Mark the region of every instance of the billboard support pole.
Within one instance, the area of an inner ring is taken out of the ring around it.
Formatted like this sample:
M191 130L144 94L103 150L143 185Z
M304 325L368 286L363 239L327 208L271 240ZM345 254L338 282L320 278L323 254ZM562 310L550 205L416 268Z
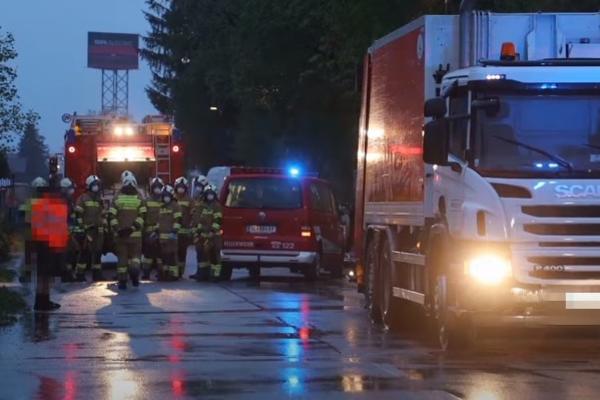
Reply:
M102 113L121 116L128 116L129 85L129 70L112 70L102 69L102 91L101 93Z

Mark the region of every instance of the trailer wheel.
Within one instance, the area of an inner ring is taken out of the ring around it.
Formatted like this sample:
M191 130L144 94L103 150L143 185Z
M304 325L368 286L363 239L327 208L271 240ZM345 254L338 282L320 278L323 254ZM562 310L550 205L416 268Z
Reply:
M389 244L387 239L384 239L381 243L379 264L378 268L379 274L377 281L376 290L378 292L380 308L379 309L381 314L380 319L386 329L390 329L395 324L395 316L393 292L393 268Z
M343 278L344 276L344 270L343 261L333 266L329 269L331 277L336 279Z
M367 304L366 305L369 311L372 322L378 324L382 323L381 300L379 293L378 283L380 274L379 270L380 258L378 253L379 251L378 241L373 237L368 243L367 247L366 262L366 271L365 294Z

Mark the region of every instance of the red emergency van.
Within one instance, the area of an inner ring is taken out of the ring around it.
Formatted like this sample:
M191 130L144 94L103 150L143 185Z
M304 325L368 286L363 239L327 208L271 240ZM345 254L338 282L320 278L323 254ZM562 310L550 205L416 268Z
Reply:
M344 239L335 197L328 182L313 176L302 175L298 169L293 168L288 171L278 169L256 168L237 168L233 167L220 192L220 198L224 211L222 260L224 269L229 272L234 268L248 268L251 277L258 277L262 267L289 267L291 272L302 273L309 280L317 279L322 271L326 270L335 276L341 276L343 271L344 249Z

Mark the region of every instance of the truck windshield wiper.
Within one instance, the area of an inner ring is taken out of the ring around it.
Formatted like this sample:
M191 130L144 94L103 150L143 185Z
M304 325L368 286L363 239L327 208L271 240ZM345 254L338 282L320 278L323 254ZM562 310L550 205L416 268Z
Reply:
M525 143L495 135L493 137L499 140L518 146L525 148L529 150L545 156L552 161L553 161L570 172L573 172L573 167L570 162L556 155L550 153L542 149L537 148Z

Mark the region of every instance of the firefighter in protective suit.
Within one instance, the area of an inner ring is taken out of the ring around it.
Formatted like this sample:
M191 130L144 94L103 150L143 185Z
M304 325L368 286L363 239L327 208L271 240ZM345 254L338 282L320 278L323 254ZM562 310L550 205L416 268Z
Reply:
M110 228L115 234L115 244L118 261L117 267L118 283L119 290L126 290L128 278L130 276L133 286L138 286L141 263L142 235L146 207L143 199L137 189L137 181L131 172L124 174L121 190L114 199L111 207L109 210L110 224Z
M149 279L152 266L156 265L157 271L162 271L162 266L160 263L160 250L158 238L154 233L157 230L160 211L162 204L162 193L164 185L162 179L158 177L154 177L150 182L150 194L146 201L146 206L147 210L144 224L143 247L143 259L142 263L143 275L143 279Z
M159 237L160 251L163 266L162 277L165 280L174 281L181 277L177 261L177 245L178 235L181 228L181 220L182 216L179 206L175 200L175 193L172 186L166 185L162 192L162 205L160 209L159 221L156 233Z
M177 253L179 272L179 276L182 277L185 271L187 251L188 247L192 244L191 231L191 215L192 201L188 193L188 180L184 177L178 177L174 183L176 200L181 212L181 228L179 231L177 240L178 248Z
M190 235L195 246L196 252L197 269L195 273L189 276L190 279L201 280L208 280L210 273L210 265L206 260L203 254L204 251L203 246L198 245L199 241L195 232L198 219L204 207L203 193L205 188L209 183L206 177L202 175L199 175L192 180L193 197L191 205L190 214L191 221L190 228Z
M66 261L63 267L62 276L62 282L73 282L75 279L74 272L78 258L80 249L78 241L78 237L80 237L82 230L81 226L77 222L77 214L75 210L75 203L74 199L75 185L67 176L60 181L60 187L61 193L67 204L68 208L68 218L69 240L66 252Z
M103 246L103 238L106 227L106 222L101 195L101 182L98 176L94 175L90 175L86 180L86 192L81 195L77 200L75 207L78 225L77 236L80 249L79 257L77 262L76 271L77 281L81 282L85 281L85 274L87 266L91 266L92 272L92 277L94 281L102 280L101 262L101 258Z
M193 194L195 199L197 199L201 200L203 196L203 193L206 187L209 183L208 179L203 175L199 175L193 179L192 185L193 187Z
M194 241L196 244L197 250L202 256L202 263L199 265L198 278L202 279L210 277L212 281L218 281L222 279L221 262L222 234L222 208L217 199L216 189L210 184L204 188L202 205L195 209L194 221L195 233ZM210 271L206 270L209 265Z

